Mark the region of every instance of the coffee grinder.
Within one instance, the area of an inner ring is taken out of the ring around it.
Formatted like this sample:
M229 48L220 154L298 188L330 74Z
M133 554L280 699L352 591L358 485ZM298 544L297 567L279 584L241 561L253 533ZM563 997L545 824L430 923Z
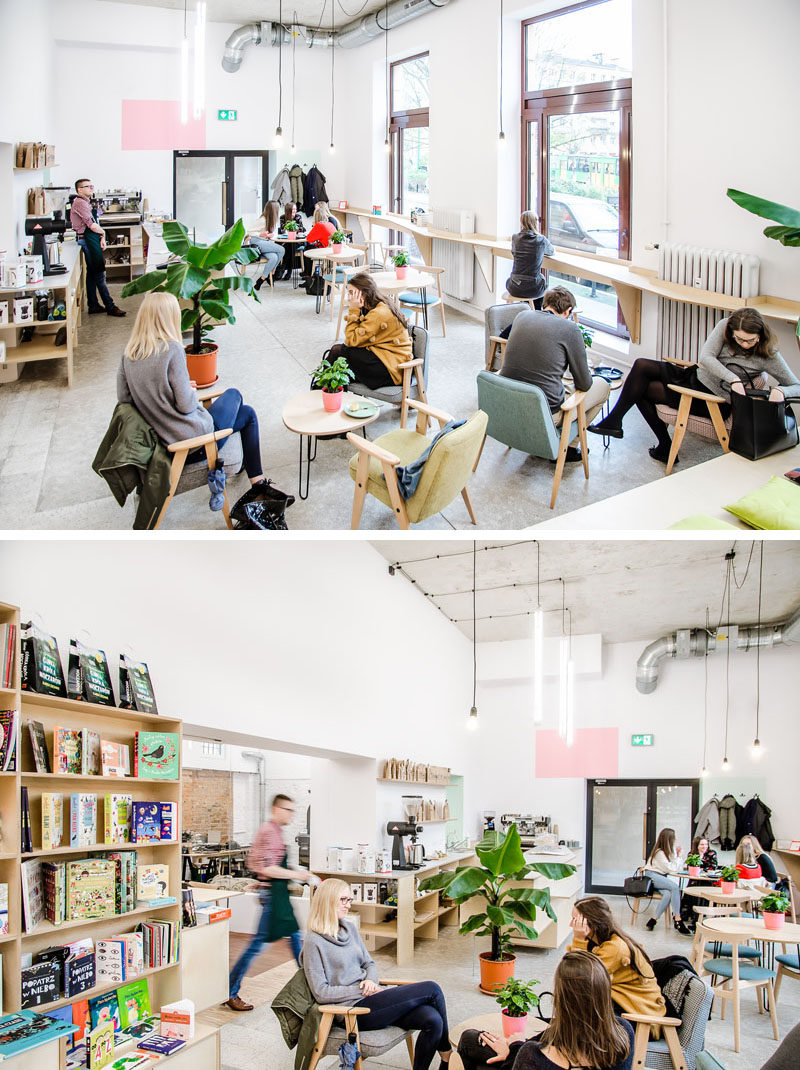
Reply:
M403 838L410 835L412 844L416 844L416 836L423 831L423 826L416 823L416 814L422 801L422 796L403 796L402 800L406 819L398 821L389 821L386 827L387 833L393 837L392 856L392 870L413 870L419 868L418 864L407 862Z
M496 811L492 810L487 811L483 811L483 835L496 831L495 823L496 819Z
M46 217L26 217L25 230L26 235L33 237L32 254L42 257L44 276L67 273L67 266L55 263L51 264L47 247L46 234L63 234L66 228L66 221L60 218Z

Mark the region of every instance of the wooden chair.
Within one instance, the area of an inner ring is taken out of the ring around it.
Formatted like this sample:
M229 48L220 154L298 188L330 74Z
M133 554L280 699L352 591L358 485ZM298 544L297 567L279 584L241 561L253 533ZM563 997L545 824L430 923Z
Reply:
M429 335L423 327L415 326L411 328L412 344L412 359L398 365L402 372L402 384L371 388L357 381L349 384L347 388L349 392L372 398L400 406L401 412L400 427L405 428L407 423L408 401L414 399L427 403L426 385L428 374Z
M418 412L416 431L402 428L379 437L374 443L351 432L346 437L358 451L350 460L350 473L355 483L351 528L358 529L366 495L371 494L393 510L399 527L405 529L441 511L461 493L472 523L476 522L466 485L479 460L486 429L486 413L478 411L463 424L438 440L432 448L415 491L405 500L400 493L396 470L398 466L413 463L431 444L426 434L430 418L436 420L442 429L452 417L421 402L408 398L407 405Z
M523 303L528 304L531 309L535 309L534 299L527 299L515 297L507 292L506 292L501 296L503 301L510 304L515 303Z
M702 920L707 917L734 916L739 914L738 908L733 906L703 906L697 905L692 908L698 919L693 941L692 948L689 959L696 971L700 973L705 954L705 941L702 934Z
M435 277L438 296L432 297L428 295L426 291L403 291L398 296L398 302L401 308L414 311L416 325L423 308L429 309L437 306L440 312L442 327L442 336L446 337L446 330L444 306L441 284L441 277L445 269L441 267L435 267L421 264L415 266L416 270L429 273Z
M633 899L631 905L631 919L630 923L633 928L636 925L643 903L645 903L648 910L654 896L642 896ZM664 913L665 928L668 932L670 928L670 916L671 912L668 908Z
M365 264L359 262L367 259L367 245L351 244L346 247L351 250L359 251L360 255L353 264L334 264L331 271L323 273L324 285L322 299L323 304L328 297L330 297L330 319L332 322L335 300L335 296L339 293L342 303L348 279L353 274L369 270L368 260ZM341 323L341 305L339 322Z
M681 1018L659 1017L629 1013L622 1015L634 1025L635 1034L632 1067L637 1068L653 1068L657 1070L695 1070L697 1054L703 1049L705 1033L713 999L713 993L710 986L692 974L686 989ZM652 1027L661 1027L662 1037L657 1040L650 1040Z
M502 331L511 325L518 314L525 310L525 302L517 302L513 304L490 305L485 311L485 370L493 372L496 356L502 357L507 339L500 337Z
M413 1032L394 1026L378 1030L366 1030L360 1034L358 1027L358 1018L370 1013L369 1007L334 1005L319 1005L321 1016L317 1039L306 1070L315 1070L320 1059L327 1055L337 1055L340 1044L346 1040L349 1033L355 1033L357 1046L362 1055L354 1063L354 1070L362 1070L364 1060L382 1055L405 1040L410 1060L413 1067L414 1053ZM378 983L383 986L404 985L416 983L410 980L382 979ZM344 1027L334 1026L334 1019L338 1016L344 1017Z
M790 914L792 923L796 924L796 914L794 890L794 885L792 879L786 872L776 871L776 874L779 880L784 879L787 881L789 891L788 892L790 903Z

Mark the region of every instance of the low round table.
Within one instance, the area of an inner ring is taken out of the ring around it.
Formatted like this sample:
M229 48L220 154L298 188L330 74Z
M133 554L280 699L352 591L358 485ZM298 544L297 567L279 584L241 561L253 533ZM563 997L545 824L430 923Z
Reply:
M463 1064L457 1053L458 1043L463 1033L471 1028L483 1032L489 1032L495 1035L503 1035L501 1011L497 1011L472 1017L450 1027L449 1038L454 1050L454 1053L449 1063L449 1070L463 1070ZM544 1030L547 1024L532 1013L528 1018L525 1036L527 1040L536 1036Z
M704 886L694 886L685 888L683 894L705 899L714 905L733 905L742 908L745 903L758 902L769 889L747 888L735 888L732 893L724 893L718 885Z
M284 425L291 431L300 436L300 448L298 494L301 499L307 499L309 491L310 465L316 458L317 439L339 435L360 430L379 417L382 407L378 402L374 402L378 410L370 416L356 418L347 415L343 410L352 402L364 404L364 398L346 391L341 393L342 403L337 412L328 412L323 406L321 390L309 390L296 395L285 404L282 414ZM303 485L303 468L304 438L306 459L305 470L305 491Z

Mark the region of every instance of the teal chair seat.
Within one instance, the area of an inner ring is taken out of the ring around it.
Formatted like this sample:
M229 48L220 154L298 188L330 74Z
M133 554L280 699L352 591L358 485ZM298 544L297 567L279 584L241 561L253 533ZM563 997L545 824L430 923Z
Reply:
M739 963L739 976L741 980L764 981L774 979L776 971L747 963ZM705 971L712 974L730 979L733 975L733 959L716 958L706 961L702 966Z
M337 285L347 281L348 275L341 268L337 268L335 273L336 277L335 281ZM333 272L327 272L323 274L323 279L330 284L333 280Z
M800 970L800 953L785 953L783 954L778 954L774 957L778 963L795 970Z
M738 951L739 959L745 958L754 960L761 959L761 953L757 948L747 945L740 945ZM732 957L733 953L733 946L729 943L723 943L719 944L714 944L713 950L718 957Z
M428 294L427 291L423 292L417 291L403 291L398 296L398 300L402 303L421 306L425 305L431 307L439 304L441 299L437 296Z

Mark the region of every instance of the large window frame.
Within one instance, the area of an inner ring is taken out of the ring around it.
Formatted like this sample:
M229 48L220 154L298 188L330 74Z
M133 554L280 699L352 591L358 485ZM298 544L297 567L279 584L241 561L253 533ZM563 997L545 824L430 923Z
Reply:
M619 211L620 225L618 260L631 260L632 79L623 78L602 82L593 82L547 90L527 90L527 27L532 24L600 4L606 0L584 0L521 22L521 146L520 211L533 210L539 216L541 232L547 234L549 222L547 218L549 163L548 129L550 117L604 111L619 111ZM616 330L586 318L588 324L623 337L629 334L618 304ZM531 167L530 125L536 124L537 157L535 169ZM536 194L534 198L531 180L532 172L536 177ZM593 254L600 260L603 254Z
M403 134L405 130L430 126L429 107L414 109L394 109L394 81L396 69L412 61L430 57L429 51L425 51L390 63L389 75L389 131L391 151L389 164L390 170L390 197L391 211L402 215L404 207L402 193L404 187L403 162ZM398 240L393 236L392 241Z

